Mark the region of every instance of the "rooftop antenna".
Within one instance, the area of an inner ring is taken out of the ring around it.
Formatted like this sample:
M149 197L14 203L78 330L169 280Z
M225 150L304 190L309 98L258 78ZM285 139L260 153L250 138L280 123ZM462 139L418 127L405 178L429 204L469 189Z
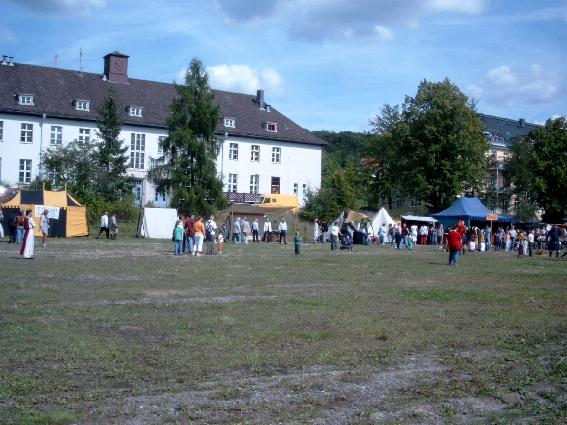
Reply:
M53 66L54 68L58 68L59 66L59 58L58 54L55 54L54 57Z
M80 66L79 67L81 73L83 70L83 55L82 48L80 48L79 61Z

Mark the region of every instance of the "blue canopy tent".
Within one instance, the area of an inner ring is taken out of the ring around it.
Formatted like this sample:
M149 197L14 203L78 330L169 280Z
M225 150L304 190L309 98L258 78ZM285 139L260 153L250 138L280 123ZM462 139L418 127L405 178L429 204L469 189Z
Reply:
M490 222L494 221L501 222L512 222L512 217L502 216L493 213L485 206L482 203L478 197L474 197L470 198L466 197L461 197L454 202L452 206L441 212L430 215L435 218L445 226L456 224L458 221L463 220L467 226L470 226L471 222Z

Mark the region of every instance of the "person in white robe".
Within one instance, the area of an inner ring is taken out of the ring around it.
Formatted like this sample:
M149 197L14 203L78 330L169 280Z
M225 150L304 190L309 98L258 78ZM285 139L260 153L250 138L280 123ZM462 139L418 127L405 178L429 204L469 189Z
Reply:
M26 215L24 221L24 235L21 248L20 253L24 258L29 259L33 258L34 250L34 228L37 226L32 216L32 210L27 210Z

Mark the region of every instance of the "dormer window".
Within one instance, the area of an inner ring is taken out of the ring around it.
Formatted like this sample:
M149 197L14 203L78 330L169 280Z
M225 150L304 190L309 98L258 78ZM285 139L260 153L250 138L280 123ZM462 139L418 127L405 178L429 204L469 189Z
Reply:
M75 109L78 111L90 111L90 102L87 100L75 100Z
M224 127L231 128L235 128L236 126L236 118L224 117Z
M135 117L142 117L143 115L143 108L139 106L130 106L129 109L129 115Z
M272 132L277 132L277 123L267 122L265 127L267 131Z
M18 103L21 105L34 105L33 96L34 95L28 94L22 94L18 96Z

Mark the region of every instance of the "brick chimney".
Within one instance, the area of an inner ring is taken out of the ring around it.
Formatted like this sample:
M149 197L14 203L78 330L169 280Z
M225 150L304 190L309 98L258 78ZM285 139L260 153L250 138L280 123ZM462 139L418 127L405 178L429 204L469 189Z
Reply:
M128 84L128 60L129 56L116 51L115 51L104 56L104 73L108 81L119 83Z
M264 94L264 90L259 89L258 91L257 89L256 101L258 108L262 110L265 109Z

